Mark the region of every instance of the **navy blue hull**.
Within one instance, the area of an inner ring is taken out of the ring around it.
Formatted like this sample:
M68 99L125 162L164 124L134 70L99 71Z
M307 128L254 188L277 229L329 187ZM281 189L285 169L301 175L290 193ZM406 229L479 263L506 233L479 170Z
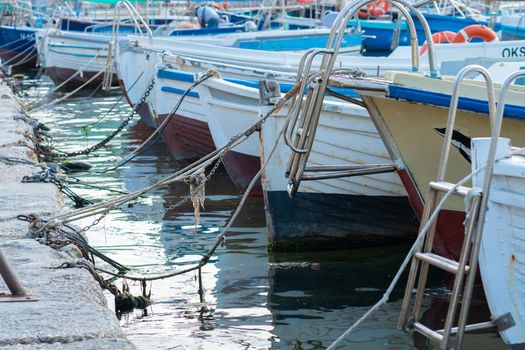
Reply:
M363 43L364 49L369 52L377 52L386 53L390 51L392 42L394 23L383 28L369 28L363 23L363 29L366 35L372 36L376 38L364 38ZM443 31L452 31L457 32L466 27L473 24L489 25L487 22L479 22L472 19L430 14L423 14L427 20L432 33ZM416 28L418 40L418 44L422 45L426 39L422 25L415 15L412 15ZM405 29L400 32L399 46L410 46L410 36L408 30ZM500 30L498 24L494 30ZM480 39L474 39L473 42L480 41Z
M34 68L36 64L37 53L35 45L35 29L23 27L19 28L6 26L0 26L0 56L4 64L10 65L19 68Z
M419 224L410 207L406 197L347 195L312 193L301 192L291 199L285 191L264 192L267 222L269 230L271 250L275 252L308 251L313 251L339 249L352 249L373 246L396 244L413 241L417 234Z

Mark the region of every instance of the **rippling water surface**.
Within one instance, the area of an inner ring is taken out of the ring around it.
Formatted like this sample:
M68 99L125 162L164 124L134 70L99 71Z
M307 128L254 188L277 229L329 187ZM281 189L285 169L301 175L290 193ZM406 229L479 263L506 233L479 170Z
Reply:
M324 349L382 296L409 248L405 246L310 254L267 254L267 235L262 198L250 198L226 240L202 271L205 294L204 304L199 301L197 276L194 272L168 279L154 282L151 286L153 303L148 309L122 316L121 322L126 335L139 349ZM186 203L177 209L168 209L189 193L188 184L180 183L153 192L131 207L113 211L87 233L91 244L121 263L131 267L134 274L156 273L193 264L207 251L234 211L242 195L235 187L225 172L220 170L207 185L205 209L201 214L201 227L195 228L192 204ZM131 110L118 91L111 94L85 93L32 115L51 127L58 149L74 151L96 143L112 132ZM71 185L75 192L96 203L119 195L116 191L129 192L148 186L180 168L170 157L161 140L146 152L121 168L103 174L92 172L77 177L86 185ZM404 285L404 281L395 289L390 302L379 310L343 343L340 349L433 349L438 347L419 337L406 334L395 329ZM105 148L84 159L100 170L112 165L143 142L151 131L135 118L128 128ZM447 305L449 279L441 274L431 280L424 316L426 322L434 324L442 322ZM62 96L49 90L54 86L48 79L24 81L25 103ZM496 333L467 335L465 349L492 349L505 348ZM476 306L471 314L476 321L485 321L488 316L482 296L474 299ZM130 281L131 292L140 294L140 286ZM93 217L76 223L80 228L93 222ZM112 296L108 293L108 302L112 305Z

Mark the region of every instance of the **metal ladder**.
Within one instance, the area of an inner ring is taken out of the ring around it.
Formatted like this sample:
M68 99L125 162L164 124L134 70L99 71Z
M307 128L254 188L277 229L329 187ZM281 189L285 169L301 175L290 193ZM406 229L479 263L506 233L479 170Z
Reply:
M499 322L497 320L471 325L466 324L474 285L477 272L479 250L486 208L486 202L493 170L495 149L495 145L485 169L485 180L482 189L471 193L471 200L467 215L468 219L465 226L465 234L460 257L458 262L433 253L432 251L435 234L437 219L432 222L425 237L415 249L399 318L398 327L407 330L415 330L431 340L439 343L440 349L460 349L465 331L492 328ZM489 113L493 140L499 137L501 118L495 121L496 107L492 78L485 68L476 65L463 68L457 75L451 100L446 131L444 139L437 179L429 183L429 190L421 221L421 229L427 225L443 194L451 190L455 185L444 180L445 179L458 103L460 85L467 73L478 72L485 80L488 95ZM433 330L419 322L425 289L430 265L455 275L452 294L446 317L444 328L440 330ZM455 196L466 197L472 189L461 186L451 193ZM411 314L409 318L413 291L419 271L419 275ZM461 303L457 326L454 326L459 303ZM457 334L455 339L451 338L452 334Z
M302 180L311 180L332 179L332 178L382 173L395 171L395 164L336 165L330 165L308 166L308 161L314 140L325 94L330 92L327 88L330 77L335 72L333 69L337 55L342 51L340 47L347 24L357 13L360 8L374 0L359 0L348 5L340 12L332 27L326 48L308 50L301 59L297 76L296 83L302 82L299 92L293 100L284 129L284 141L292 149L285 175L288 179L288 192L292 197L297 191ZM418 41L414 21L410 15L410 11L414 13L422 25L429 43L429 58L432 77L437 76L435 59L433 53L434 49L430 29L426 20L417 8L433 1L423 0L412 4L406 0L386 0L396 6L407 21L411 36L412 60L412 71L419 71ZM310 73L315 58L322 56L319 72L314 74Z

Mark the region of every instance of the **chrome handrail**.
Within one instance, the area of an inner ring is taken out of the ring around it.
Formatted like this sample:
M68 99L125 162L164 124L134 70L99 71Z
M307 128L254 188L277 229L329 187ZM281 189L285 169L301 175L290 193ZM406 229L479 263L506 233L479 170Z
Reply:
M114 13L114 19L112 29L111 38L108 45L108 51L105 68L104 69L103 83L102 85L104 90L107 91L111 88L113 73L113 66L114 54L113 52L118 44L118 38L120 26L120 10L122 7L127 10L132 20L141 36L145 36L141 25L144 26L145 30L150 38L152 38L153 34L149 26L131 3L127 0L120 0L115 4Z
M451 98L446 129L437 177L437 181L444 181L451 145L452 136L457 112L458 107L460 87L467 74L474 72L480 73L484 78L487 90L488 97L489 117L492 130L494 127L494 117L496 114L496 104L495 100L493 79L487 69L479 65L470 65L460 70L456 77L452 93Z
M472 72L479 72L484 79L487 91L488 112L490 125L492 132L491 148L494 145L494 152L490 153L489 161L485 170L485 176L480 205L476 223L472 254L470 258L469 264L473 264L477 262L482 229L486 210L487 199L491 180L495 154L495 148L499 134L499 129L496 131L495 124L496 106L493 80L487 69L479 65L470 65L460 70L456 77L452 93L446 129L443 144L442 152L438 170L437 181L442 182L445 178L447 165L450 152L453 131L457 113L459 98L460 87L466 75ZM459 296L456 289L456 283L461 286L462 278L456 281L446 318L443 336L446 344L452 332L452 326L455 321L457 302ZM457 344L461 345L467 321L468 309L462 308L459 316L458 325ZM467 279L462 303L469 306L472 295L472 286L474 282L475 273L469 273ZM465 229L472 229L472 225L468 225ZM468 237L472 237L472 233L468 233Z
M143 30L141 26L143 26L148 36L151 38L153 34L149 26L143 18L138 12L132 4L127 0L120 0L115 4L114 13L114 19L112 31L112 35L115 35L115 28L117 31L117 37L118 35L118 30L120 26L120 10L122 6L129 14L131 19L137 28L141 36L145 36Z
M307 150L296 148L291 141L293 131L297 123L298 118L303 102L303 97L306 90L307 81L313 79L308 77L308 73L311 69L311 66L315 57L320 54L324 55L333 53L333 51L329 49L313 49L310 55L303 57L307 57L306 62L302 59L299 66L299 72L304 67L303 82L301 85L299 92L294 98L292 108L289 114L291 118L287 118L284 128L284 141L294 152L301 153L305 153ZM309 94L305 103L307 106L309 103L309 99L313 96Z
M296 193L314 141L316 131L329 78L332 72L344 35L348 22L357 15L358 10L375 0L361 0L347 5L338 15L330 32L327 44L325 49L310 50L306 52L300 63L296 81L302 81L299 94L294 98L285 126L285 134L284 141L293 151L287 166L286 175L289 179L289 194ZM412 70L418 73L419 69L418 41L414 21L410 14L409 10L414 13L423 26L428 45L428 53L431 78L438 78L433 43L429 26L425 18L417 8L406 0L386 0L399 10L403 14L407 21L411 37L411 48ZM317 74L311 75L310 72L313 60L318 54L324 54ZM306 101L303 100L306 87L312 85L306 95ZM415 4L421 6L430 2L426 0ZM299 117L301 118L300 127L296 129ZM296 133L295 140L291 141L294 131Z

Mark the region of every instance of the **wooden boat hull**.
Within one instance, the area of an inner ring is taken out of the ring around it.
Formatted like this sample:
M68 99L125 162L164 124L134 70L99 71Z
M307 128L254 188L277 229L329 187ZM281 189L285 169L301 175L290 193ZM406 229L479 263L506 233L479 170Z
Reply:
M403 188L396 174L384 174L348 179L337 179L305 182L296 196L291 199L286 191L285 166L290 153L289 148L280 142L272 159L263 173L262 185L269 231L270 248L274 251L300 251L350 248L406 242L414 239L417 229L417 221L411 211ZM345 103L328 102L324 105L321 125L318 131L319 142L315 144L312 156L313 164L325 164L386 163L390 159L363 107L351 107ZM212 78L199 85L197 92L206 114L213 139L217 147L224 145L234 136L254 125L259 117L259 92L256 88L221 79ZM287 106L262 125L261 142L253 135L226 155L224 164L233 181L243 190L260 168L259 154L262 145L266 154L272 149L280 127L284 124Z
M189 92L176 114L171 119L162 133L163 138L168 146L173 157L178 161L196 159L200 158L225 145L231 137L247 128L248 123L255 123L257 116L256 107L250 110L256 111L249 117L237 114L238 110L217 110L211 106L208 84L204 84ZM245 190L260 167L257 135L253 135L246 143L239 146L234 150L226 153L223 163L232 180L241 191ZM155 99L156 103L153 109L159 113L159 125L164 121L167 115L171 112L186 89L188 89L194 81L194 74L172 70L160 70L157 75L158 85L155 91ZM227 134L218 129L218 118L234 121ZM260 181L257 181L250 195L261 196L262 192ZM247 151L247 146L252 151Z
M37 56L37 52L35 46L35 33L36 29L27 27L22 27L0 26L0 56L2 63L10 61L8 64L18 69L31 68L36 68Z
M170 119L162 133L162 137L174 159L183 162L197 160L212 152L216 149L207 123L196 119L178 114L174 114ZM169 114L161 114L159 117L159 123L161 124L165 121Z
M87 83L93 76L105 69L107 59L110 36L91 33L63 32L57 32L55 33L47 33L45 40L41 32L37 37L37 48L43 52L38 52L42 58L41 63L55 84L59 85L67 81L64 86L69 89L75 88ZM104 74L102 73L88 84L90 88L97 87L102 83ZM115 74L112 75L112 86L118 86L118 81ZM70 78L78 72L79 72L74 78ZM43 46L42 40L46 41ZM116 72L115 67L112 72Z
M88 81L94 77L98 72L86 71L71 78L77 71L77 70L65 68L53 67L47 67L45 72L51 79L55 84L55 85L59 85L63 83L68 80L63 86L63 88L68 89L74 89L83 85L86 84L85 87L90 88L96 88L102 84L103 80L103 75L99 76L88 83ZM116 74L112 74L112 86L117 86L118 82Z
M497 318L510 313L515 325L504 330L500 330L501 338L513 349L525 349L525 300L523 296L525 283L525 261L524 257L525 247L524 241L525 233L525 200L523 192L525 185L525 157L517 155L495 163L488 199L487 210L480 248L479 264L485 292L492 317ZM473 140L473 156L472 169L476 170L485 164L487 160L490 138ZM496 158L500 158L511 152L510 139L500 139ZM474 178L474 185L482 188L485 174L482 172Z
M417 216L421 217L425 200L428 194L428 183L436 179L451 96L445 92L452 90L452 81L418 77L410 74L397 73L395 83L389 84L387 94L358 90L362 95L376 125L382 125L382 136L393 157L402 162L399 173L409 196L410 203ZM453 148L449 159L446 178L449 182L456 183L470 173L470 140L475 137L483 137L491 134L487 115L488 107L482 85L473 83L463 88L453 136ZM440 214L434 248L438 254L451 258L458 259L463 237L464 205L462 199L456 197L450 199ZM524 109L515 105L505 112L507 117L503 123L502 135L513 139L518 144L525 144L525 119L519 116ZM521 106L520 94L509 94L510 102Z
M416 236L418 223L410 208L405 191L397 175L393 173L309 181L303 181L294 197L290 198L287 191L288 179L284 177L291 152L282 139L279 140L273 156L269 159L269 154L274 147L280 131L285 123L287 112L286 107L267 121L262 127L262 158L266 165L263 175L263 184L267 222L272 251L287 251L356 248L412 241ZM309 161L309 166L331 165L384 164L392 162L372 122L364 108L344 103L325 100Z
M230 177L235 184L241 191L245 191L254 177L260 171L260 157L247 154L235 151L230 151L225 154L223 163ZM263 197L261 181L258 179L250 193L251 196Z
M411 212L406 197L357 195L345 194L299 192L291 199L286 191L265 191L265 205L267 209L267 220L269 231L271 251L279 252L345 249L355 249L365 247L406 243L414 240L417 229L417 223Z

